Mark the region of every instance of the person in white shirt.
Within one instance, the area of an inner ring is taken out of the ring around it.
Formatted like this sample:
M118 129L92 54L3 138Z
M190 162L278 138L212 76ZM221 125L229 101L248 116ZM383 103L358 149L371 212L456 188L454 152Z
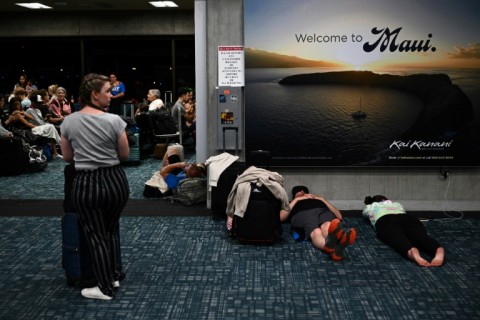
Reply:
M30 96L30 100L32 101L30 108L26 109L26 114L31 117L27 120L35 127L31 129L33 133L42 136L46 137L51 139L50 144L51 144L52 154L53 159L63 159L62 155L59 154L57 150L57 145L61 142L61 138L57 130L53 124L54 122L58 122L58 119L51 118L49 114L44 119L40 109L40 108L44 101L48 95L46 90L37 90L31 92Z
M158 109L165 108L164 102L160 99L161 94L160 90L156 89L150 89L148 92L147 96L147 100L149 103L149 111L153 111Z

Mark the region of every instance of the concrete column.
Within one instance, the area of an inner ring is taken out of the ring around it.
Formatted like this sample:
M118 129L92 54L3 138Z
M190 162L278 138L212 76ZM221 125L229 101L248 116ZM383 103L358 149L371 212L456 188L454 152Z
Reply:
M194 12L195 30L195 54L196 82L195 86L196 92L196 156L197 162L204 162L208 157L208 94L207 65L207 5L206 0L195 0Z

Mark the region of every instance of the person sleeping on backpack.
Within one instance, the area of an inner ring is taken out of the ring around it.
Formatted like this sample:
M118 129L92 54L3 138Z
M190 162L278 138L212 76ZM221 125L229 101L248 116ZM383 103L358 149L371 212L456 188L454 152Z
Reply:
M202 166L195 164L196 163L191 164L187 162L181 162L179 155L173 155L168 158L168 164L161 168L160 173L168 187L171 190L176 188L181 180L188 178L204 177L204 170L202 170Z

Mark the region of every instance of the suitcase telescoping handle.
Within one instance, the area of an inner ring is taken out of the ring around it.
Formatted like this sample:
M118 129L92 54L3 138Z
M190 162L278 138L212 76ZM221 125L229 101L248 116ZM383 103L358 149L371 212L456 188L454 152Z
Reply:
M238 127L223 127L223 152L227 151L226 150L226 143L225 134L226 130L234 130L235 132L236 137L235 152L236 157L238 155L238 151L239 145L238 147L239 142L238 135Z

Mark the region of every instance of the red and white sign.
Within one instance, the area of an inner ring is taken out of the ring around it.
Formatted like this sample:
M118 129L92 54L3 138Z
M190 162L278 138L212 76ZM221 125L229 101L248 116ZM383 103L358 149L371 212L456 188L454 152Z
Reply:
M218 86L230 86L237 87L244 86L245 79L244 46L218 46Z

